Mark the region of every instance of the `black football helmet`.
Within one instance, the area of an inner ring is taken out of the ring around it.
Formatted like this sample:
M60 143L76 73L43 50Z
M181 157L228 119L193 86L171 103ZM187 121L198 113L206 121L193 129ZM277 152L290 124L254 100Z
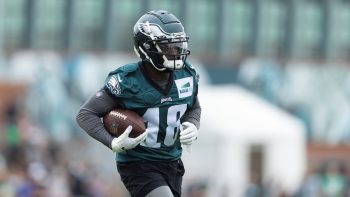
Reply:
M187 37L182 24L173 14L163 10L156 11L151 11L143 15L136 23L133 30L134 42L134 48L135 52L143 61L147 61L160 71L182 69L185 61L190 52L187 45L189 37Z

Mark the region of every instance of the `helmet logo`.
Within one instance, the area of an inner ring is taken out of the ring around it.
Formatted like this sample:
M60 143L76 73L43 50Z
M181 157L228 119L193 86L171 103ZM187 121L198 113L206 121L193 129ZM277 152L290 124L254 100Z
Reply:
M152 30L151 32L151 28L148 20L145 25L145 31L147 34L151 34Z

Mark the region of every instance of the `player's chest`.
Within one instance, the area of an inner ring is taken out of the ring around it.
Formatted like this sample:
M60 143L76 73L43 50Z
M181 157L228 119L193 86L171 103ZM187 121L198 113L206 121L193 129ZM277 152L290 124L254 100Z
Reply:
M124 102L127 106L125 107L131 108L135 107L138 108L143 106L147 108L150 107L159 107L167 105L171 105L186 104L190 105L193 100L194 92L195 92L194 88L193 77L186 77L178 78L173 80L167 85L162 88L146 81L143 81L137 94L133 95L133 98L129 99Z

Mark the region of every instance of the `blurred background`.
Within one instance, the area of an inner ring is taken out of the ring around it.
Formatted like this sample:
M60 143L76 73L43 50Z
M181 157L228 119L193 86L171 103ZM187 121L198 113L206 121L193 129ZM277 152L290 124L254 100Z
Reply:
M149 10L164 9L174 13L183 23L190 38L189 46L192 52L189 60L197 69L201 76L199 94L203 112L199 139L190 150L185 150L183 156L186 169L183 190L184 197L216 196L220 197L237 196L272 196L331 197L350 196L350 0L344 0L160 0L0 0L0 197L40 197L45 196L54 197L87 196L97 197L128 196L116 170L113 153L101 144L87 136L75 123L75 115L84 101L101 87L108 72L126 63L139 61L133 51L132 28L139 17Z

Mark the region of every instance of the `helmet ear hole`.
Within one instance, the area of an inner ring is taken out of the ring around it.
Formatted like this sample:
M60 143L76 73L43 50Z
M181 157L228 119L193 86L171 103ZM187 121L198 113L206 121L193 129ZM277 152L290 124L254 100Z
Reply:
M143 44L144 49L149 50L151 47L147 42Z

